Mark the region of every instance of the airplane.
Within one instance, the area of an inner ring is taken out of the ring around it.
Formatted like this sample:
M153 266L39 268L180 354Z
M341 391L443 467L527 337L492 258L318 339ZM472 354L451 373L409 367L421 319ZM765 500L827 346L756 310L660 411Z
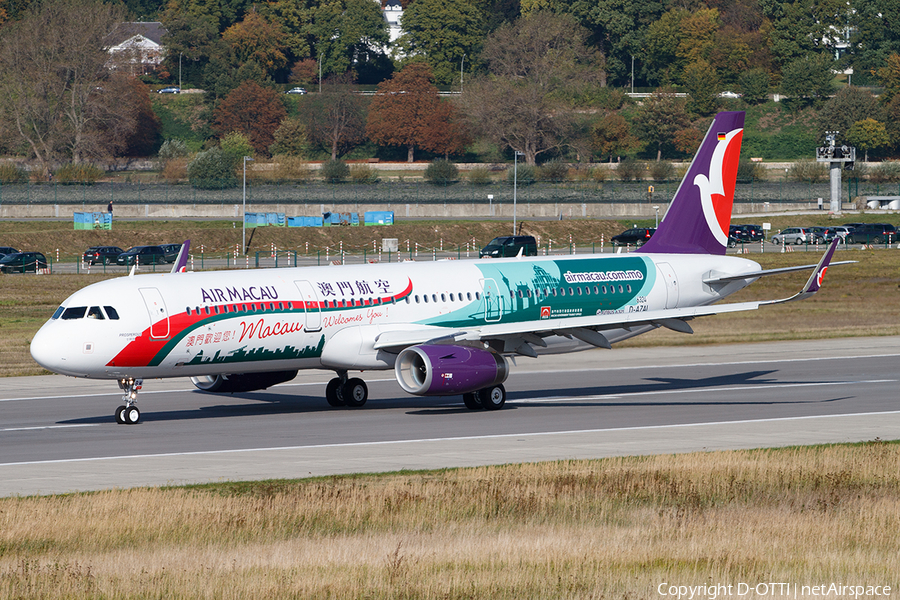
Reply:
M367 403L368 389L362 378L349 376L351 371L393 370L402 390L420 396L461 395L467 409L492 411L505 406L508 359L610 346L661 327L692 334L688 321L698 317L746 310L807 298L818 290L837 246L833 242L817 264L766 270L754 261L726 253L744 118L743 111L717 113L655 234L641 248L629 253L509 258L203 272L185 272L190 241L184 243L172 273L134 274L89 285L67 298L34 337L30 349L35 362L53 372L75 377L117 380L125 396L113 415L119 424L137 424L142 416L135 402L145 379L187 377L203 392L230 393L258 390L293 379L300 369L322 369L336 372L324 390L328 405L358 408ZM814 269L801 291L787 299L714 304L765 275Z

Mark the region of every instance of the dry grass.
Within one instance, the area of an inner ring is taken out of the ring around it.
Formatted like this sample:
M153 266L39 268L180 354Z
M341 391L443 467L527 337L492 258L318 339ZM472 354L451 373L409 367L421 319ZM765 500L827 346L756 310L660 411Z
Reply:
M808 584L836 582L899 586L900 575L900 444L873 442L857 445L562 462L401 474L225 484L189 488L149 489L0 500L0 597L197 598L651 598L661 582L679 585L780 581Z

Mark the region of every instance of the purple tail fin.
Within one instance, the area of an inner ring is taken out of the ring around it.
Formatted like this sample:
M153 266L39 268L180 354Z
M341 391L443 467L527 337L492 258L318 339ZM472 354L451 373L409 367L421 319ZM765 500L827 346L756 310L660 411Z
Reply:
M727 246L744 120L744 112L719 112L705 136L656 233L637 251L645 253L711 254L724 255Z
M186 271L186 266L189 255L190 240L186 240L182 245L182 246L171 272L174 273L181 273Z

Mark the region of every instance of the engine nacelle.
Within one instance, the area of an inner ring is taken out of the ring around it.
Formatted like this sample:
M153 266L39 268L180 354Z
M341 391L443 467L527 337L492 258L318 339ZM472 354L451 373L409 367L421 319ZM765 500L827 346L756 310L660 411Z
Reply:
M416 395L456 395L474 391L504 382L508 375L507 363L502 356L483 349L452 345L419 345L404 349L397 358L395 364L395 375L400 385L406 392Z
M298 370L237 374L191 377L192 382L199 390L215 393L230 393L254 391L264 389L277 384L292 380L297 374Z

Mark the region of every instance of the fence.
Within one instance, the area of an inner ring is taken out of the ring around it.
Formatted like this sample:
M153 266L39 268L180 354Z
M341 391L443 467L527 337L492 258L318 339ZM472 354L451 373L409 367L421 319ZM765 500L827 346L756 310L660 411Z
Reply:
M491 194L496 202L511 202L514 188L508 182L479 185L463 182L442 186L420 181L401 181L371 184L310 182L306 183L247 183L247 201L256 205L323 204L486 204ZM108 202L121 205L155 204L238 205L243 202L242 189L200 190L187 184L102 182L90 185L69 185L54 183L0 184L0 204L21 205L39 204L54 205L106 206ZM676 191L679 182L659 182L580 181L575 182L519 184L516 190L517 200L521 204L646 203L668 203ZM768 202L772 204L814 201L818 198L830 199L829 182L803 183L783 181L755 181L736 185L735 203ZM900 195L900 183L880 184L851 180L843 189L843 200L870 195ZM650 185L655 189L652 195L647 192Z

